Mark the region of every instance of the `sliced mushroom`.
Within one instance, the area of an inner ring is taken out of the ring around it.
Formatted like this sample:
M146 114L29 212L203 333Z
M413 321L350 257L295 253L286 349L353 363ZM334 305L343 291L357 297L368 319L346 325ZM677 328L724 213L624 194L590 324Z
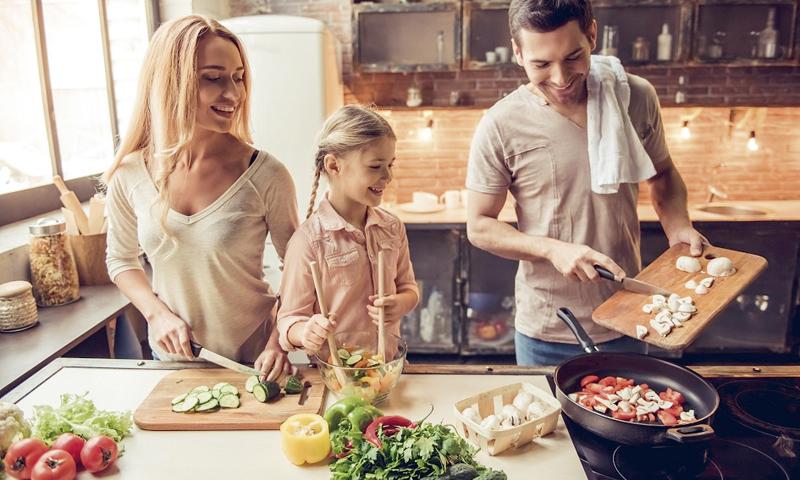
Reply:
M680 256L676 261L676 269L689 273L695 273L701 271L701 266L699 261L697 258L688 256Z
M697 287L698 284L697 283L694 279L690 279L690 280L686 282L684 286L688 289L693 290Z

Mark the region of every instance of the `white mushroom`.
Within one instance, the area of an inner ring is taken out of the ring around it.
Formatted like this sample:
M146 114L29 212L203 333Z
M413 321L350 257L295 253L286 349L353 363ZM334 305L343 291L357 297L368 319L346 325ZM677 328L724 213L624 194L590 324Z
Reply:
M642 308L643 312L649 314L653 312L654 306L651 304L645 304Z
M650 324L658 334L665 337L671 332L672 326L671 321L659 321L656 319L650 320Z
M700 295L704 295L708 293L709 292L709 288L702 284L698 284L694 290L696 294Z
M479 425L481 424L481 418L478 411L475 407L466 407L462 412L463 417Z
M534 399L532 395L528 391L521 390L515 397L512 402L512 405L517 408L521 412L526 411L529 405Z
M526 420L533 420L544 416L545 412L541 405L537 402L533 400L528 406L526 413Z
M684 322L690 319L692 314L687 312L677 312L672 315L672 320L674 321L676 320L680 322Z
M700 284L703 285L708 288L711 288L714 282L714 277L706 277L700 281Z
M693 305L687 304L681 304L678 309L678 312L693 313L697 312L697 308Z
M679 299L679 303L682 304L687 304L691 305L694 303L692 298L691 296L687 296Z
M636 326L636 337L641 340L642 339L648 334L648 330L647 330L646 326L638 324Z
M498 430L500 427L500 420L497 416L492 414L483 419L480 425L482 428L490 430Z
M597 404L593 406L594 410L595 410L601 413L606 413L607 409L604 405L598 404ZM533 420L531 419L529 418L529 420Z
M696 419L694 410L692 409L693 410L684 411L680 413L680 420L684 422L688 422L695 421Z
M666 304L666 297L663 295L657 294L652 296L652 302L651 302L653 306L658 306Z
M701 271L701 266L699 261L697 258L688 256L680 256L676 262L676 269L689 273L695 273Z
M685 288L692 290L694 290L697 286L698 285L696 281L692 279L691 279L684 284Z
M681 327L683 326L681 321L674 317L671 319L671 323L672 323L674 327Z
M513 405L504 405L501 412L501 417L504 421L509 420L512 426L518 426L521 422L521 412L518 408Z
M706 268L709 275L716 277L725 277L734 274L736 270L733 265L732 261L726 257L718 257L709 261Z

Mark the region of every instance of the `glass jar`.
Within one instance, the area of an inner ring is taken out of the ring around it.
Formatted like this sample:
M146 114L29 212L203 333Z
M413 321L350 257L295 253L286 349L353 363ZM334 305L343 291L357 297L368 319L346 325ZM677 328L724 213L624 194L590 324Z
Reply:
M600 55L618 56L618 42L619 44L618 27L615 25L605 25L603 29L602 44Z
M632 44L632 60L635 62L648 62L650 58L649 42L643 37L637 37Z
M66 304L75 301L79 298L79 281L75 261L67 239L65 223L51 218L46 218L29 227L30 237L29 257L34 296L38 305L43 306L53 306Z
M32 285L25 281L13 281L0 285L0 332L8 333L23 330L34 326L38 321L38 313L36 303L32 291Z

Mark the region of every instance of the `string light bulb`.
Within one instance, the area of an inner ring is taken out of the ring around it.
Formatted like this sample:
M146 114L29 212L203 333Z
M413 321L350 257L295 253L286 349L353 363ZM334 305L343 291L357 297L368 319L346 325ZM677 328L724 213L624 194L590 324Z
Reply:
M680 131L680 138L684 140L687 140L691 138L691 131L689 127L689 121L684 119L682 127Z
M418 140L427 142L431 141L433 137L433 119L429 118L426 123L426 126L418 130Z
M749 140L748 138L747 144L748 151L755 152L759 150L759 145L756 139L756 135L755 131L750 131Z

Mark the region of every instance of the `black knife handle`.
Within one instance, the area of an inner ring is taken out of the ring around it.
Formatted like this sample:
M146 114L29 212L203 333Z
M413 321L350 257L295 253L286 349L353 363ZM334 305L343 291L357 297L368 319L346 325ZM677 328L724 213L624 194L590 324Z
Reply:
M203 347L199 344L193 341L190 341L190 345L192 350L192 353L194 357L198 357L200 352Z
M598 265L594 265L595 270L596 270L601 277L605 279L614 281L618 281L614 274L608 270L603 267Z

